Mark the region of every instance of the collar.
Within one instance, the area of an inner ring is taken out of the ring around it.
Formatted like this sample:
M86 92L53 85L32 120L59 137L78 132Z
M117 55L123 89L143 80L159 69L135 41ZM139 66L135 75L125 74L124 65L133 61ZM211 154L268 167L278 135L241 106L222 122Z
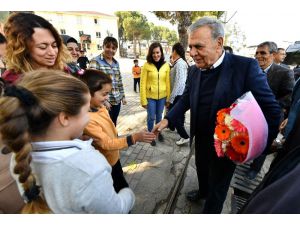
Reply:
M225 52L223 49L223 52L219 59L212 65L209 69L213 69L218 67L223 61L225 56ZM202 69L200 68L201 71L206 71L207 69Z
M267 74L267 73L273 64L272 62L267 68L263 70L266 74Z
M33 142L31 143L32 147L32 151L31 153L32 157L35 162L48 163L50 163L62 160L67 157L81 150L86 150L93 149L93 146L91 144L93 140L92 139L85 141L84 141L77 139L73 139L75 140L65 141L57 141L37 142Z
M110 65L105 59L103 55L103 54L102 52L99 56L101 61L104 61L106 64ZM115 64L118 64L117 60L113 57L112 60L113 62L111 66Z

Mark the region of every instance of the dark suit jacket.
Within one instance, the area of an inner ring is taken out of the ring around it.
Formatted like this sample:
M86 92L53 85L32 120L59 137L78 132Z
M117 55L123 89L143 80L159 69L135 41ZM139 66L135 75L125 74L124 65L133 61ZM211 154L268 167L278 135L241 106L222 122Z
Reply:
M289 109L291 102L291 97L293 89L295 84L294 75L293 71L277 64L273 63L267 73L267 77L268 83L275 96L276 100L278 101L280 106L284 109L290 110Z
M262 72L256 60L231 54L225 54L221 72L216 87L210 114L210 129L215 127L216 115L217 111L223 108L229 107L235 100L243 95L246 91L251 91L262 110L267 121L269 130L268 141L268 147L277 134L278 132L279 123L281 116L281 110L267 82L266 76ZM197 111L201 110L198 106L198 99L201 76L201 71L196 66L192 66L189 71L185 89L182 97L166 116L166 118L171 123L176 121L177 115L181 115L189 109L191 110L190 132L191 142L197 130L202 129L208 130L206 127L196 127L197 121Z

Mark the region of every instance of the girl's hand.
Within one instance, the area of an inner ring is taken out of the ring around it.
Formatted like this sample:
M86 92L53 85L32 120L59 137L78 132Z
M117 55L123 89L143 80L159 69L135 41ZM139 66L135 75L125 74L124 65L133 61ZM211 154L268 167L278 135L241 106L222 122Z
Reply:
M141 142L150 143L154 140L156 139L156 135L154 133L146 131L147 130L142 130L144 131L141 131L132 135L134 140L134 142Z

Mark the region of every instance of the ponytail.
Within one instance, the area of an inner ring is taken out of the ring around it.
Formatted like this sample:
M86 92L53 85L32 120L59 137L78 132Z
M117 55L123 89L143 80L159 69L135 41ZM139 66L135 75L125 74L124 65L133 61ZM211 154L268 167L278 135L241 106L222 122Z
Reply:
M7 88L5 91L5 96L0 98L0 120L1 128L0 130L3 142L6 146L9 152L14 152L15 156L15 162L14 173L18 175L18 180L22 185L24 192L23 196L26 203L22 210L22 213L49 213L50 210L45 200L40 192L40 187L36 183L36 179L32 172L30 165L31 159L32 159L30 154L31 148L29 130L30 112L32 107L37 107L37 102L33 95L26 89L19 87L12 86Z

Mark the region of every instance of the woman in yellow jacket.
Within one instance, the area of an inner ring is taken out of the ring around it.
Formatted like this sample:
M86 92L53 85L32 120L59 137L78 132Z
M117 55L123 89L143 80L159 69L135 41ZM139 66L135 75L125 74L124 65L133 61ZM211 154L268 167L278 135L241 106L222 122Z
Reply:
M147 56L147 61L142 68L140 90L140 94L141 104L147 111L147 123L148 131L151 131L154 125L154 121L157 123L161 121L162 117L163 110L165 105L169 100L170 94L170 69L169 64L165 61L162 47L160 43L155 42L150 45ZM158 139L163 142L163 136L159 133ZM155 140L150 145L155 146L156 145Z

